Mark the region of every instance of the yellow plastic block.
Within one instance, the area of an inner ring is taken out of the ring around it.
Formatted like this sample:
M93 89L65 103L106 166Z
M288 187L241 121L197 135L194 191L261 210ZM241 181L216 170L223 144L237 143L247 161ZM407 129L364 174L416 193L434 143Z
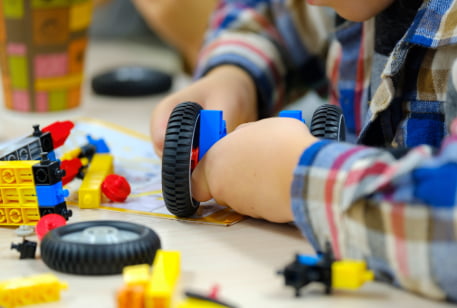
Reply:
M18 185L34 185L34 181L33 177L32 166L40 162L38 161L0 161L0 187L11 186L15 187Z
M367 269L365 261L346 260L344 261L337 261L332 264L332 288L353 290L362 286L365 282L370 281L374 279L374 273Z
M135 265L127 266L123 268L123 279L125 284L128 285L146 285L150 280L151 266L147 264L138 264L140 265Z
M145 308L155 308L157 307L166 308L170 307L176 290L178 281L180 274L180 253L177 251L167 251L158 249L153 264L151 278L150 282L146 288L145 299Z
M101 201L101 185L106 177L108 175L113 173L113 156L110 154L95 154L92 159L90 163L87 171L84 177L78 192L78 203L80 208L99 208Z
M0 186L0 206L19 205L19 204L23 207L38 207L38 198L36 192L35 186L20 186L14 187L8 186L4 187Z
M61 161L75 159L73 158L78 158L78 157L81 153L81 148L75 148L75 149L68 151L61 155L60 158Z
M51 302L60 300L60 291L63 289L67 289L67 284L58 280L56 276L52 274L42 274L23 278L16 278L9 280L0 282L0 306L7 308L11 308L20 306Z
M36 225L40 219L41 217L39 211L39 206L32 208L22 208L21 211L22 211L23 223L25 225Z
M38 207L38 199L35 187L33 186L29 186L25 187L19 187L17 188L19 197L19 203L24 207Z
M40 218L39 207L26 207L24 208L19 205L15 207L6 207L0 208L0 225L5 226L10 226L31 225L36 225Z

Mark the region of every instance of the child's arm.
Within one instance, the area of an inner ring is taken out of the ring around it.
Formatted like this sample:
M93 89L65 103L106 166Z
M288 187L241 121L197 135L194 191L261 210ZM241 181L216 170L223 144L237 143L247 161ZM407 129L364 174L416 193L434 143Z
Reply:
M453 121L452 134L444 143L438 155L434 156L430 147L424 146L417 147L401 158L396 158L389 152L385 150L327 141L316 141L300 123L291 119L272 118L243 126L219 141L210 149L194 171L192 179L192 189L194 197L199 200L214 198L219 202L234 208L238 212L276 222L294 221L317 250L322 250L326 241L331 241L336 258L364 258L380 279L384 279L410 291L438 299L450 298L457 302L457 276L455 272L457 265L457 239L457 120Z
M197 103L206 109L223 110L225 119L227 123L227 130L231 131L237 126L243 123L256 120L257 114L256 93L254 84L251 78L241 69L235 66L229 65L225 65L216 68L207 75L186 88L171 95L164 99L154 110L151 120L151 132L154 148L160 157L163 149L164 138L169 116L176 105L183 102L188 101Z
M222 1L213 15L205 46L200 52L199 65L196 74L197 82L190 86L164 99L153 112L151 127L152 139L157 153L161 154L164 134L169 115L175 106L184 101L195 101L207 109L222 110L226 118L228 131L242 123L271 115L282 107L284 103L296 98L307 89L325 84L325 75L323 67L323 61L320 57L325 48L326 24L327 16L321 13L321 9L306 6L305 2L298 1L293 9L287 7L285 2L259 0L249 1ZM227 74L219 68L228 66L236 68L245 74L239 78L234 76L233 69ZM305 23L306 29L298 33L297 26L300 22ZM248 94L242 83L251 87ZM292 14L301 12L300 17ZM218 76L214 75L217 70Z

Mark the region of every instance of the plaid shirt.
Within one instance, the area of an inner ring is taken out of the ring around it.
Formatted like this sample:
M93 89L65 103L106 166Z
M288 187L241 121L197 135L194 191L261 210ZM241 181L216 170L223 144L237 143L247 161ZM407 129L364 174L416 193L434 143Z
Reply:
M261 116L270 115L310 87L319 87L325 83L325 72L330 82L330 101L342 107L348 126L348 133L354 135L360 145L320 141L305 150L295 171L292 189L292 206L296 223L318 252L327 240L331 242L337 258L365 258L378 277L406 289L436 299L457 300L457 258L453 257L457 252L457 119L453 123L450 135L446 137L445 115L445 102L451 90L455 92L454 83L448 82L452 65L457 55L456 34L457 0L425 0L401 39L394 45L381 68L375 66L379 57L375 48L375 19L362 23L344 22L337 27L331 44L327 47L328 11L308 6L302 1L290 1L287 6L284 0L261 0L235 1L225 0L215 13L205 47L202 51L196 77L200 77L212 68L224 64L233 64L244 68L255 80L259 96L259 111ZM389 147L414 148L400 159L390 151L366 145ZM327 63L326 72L321 64L321 56L327 50ZM434 155L436 147L442 148Z

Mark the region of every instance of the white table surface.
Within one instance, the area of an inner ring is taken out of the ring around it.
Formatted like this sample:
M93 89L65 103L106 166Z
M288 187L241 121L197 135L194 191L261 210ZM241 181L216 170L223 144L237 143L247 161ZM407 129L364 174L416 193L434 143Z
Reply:
M319 287L305 288L299 298L293 297L293 290L284 286L283 278L275 273L292 260L296 252L312 254L312 249L296 228L290 225L274 224L258 220L248 219L229 227L194 224L146 216L102 210L93 210L73 208L74 215L69 222L104 219L137 222L153 228L161 238L163 249L181 251L182 263L181 291L190 289L208 293L216 283L220 288L220 298L241 307L413 307L444 307L448 304L434 302L376 282L367 284L355 292L337 291L331 296L323 296ZM58 120L75 119L82 116L96 118L118 124L148 135L150 113L162 96L116 99L97 96L90 92L88 77L86 78L83 105L76 110L52 114L28 114L16 113L0 109L0 141L29 134L33 124L45 125ZM176 73L174 90L183 86L190 80L181 74L176 55L169 50L142 42L108 41L91 41L87 57L87 76L91 77L95 73L114 66L128 64L143 64ZM115 292L123 284L121 275L97 277L89 277L54 273L69 284L69 289L62 292L62 298L59 302L40 305L39 307L116 307ZM14 228L0 227L0 280L34 274L52 272L39 258L39 250L35 260L19 260L19 253L9 246L22 240L14 234Z

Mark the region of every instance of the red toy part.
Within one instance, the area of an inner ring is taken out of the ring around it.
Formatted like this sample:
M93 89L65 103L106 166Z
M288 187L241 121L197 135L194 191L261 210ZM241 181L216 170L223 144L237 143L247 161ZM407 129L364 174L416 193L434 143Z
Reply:
M41 218L38 222L35 228L35 231L39 240L41 240L47 233L48 232L56 228L61 226L66 225L66 219L62 216L58 214L50 213L52 214L47 214L42 217Z
M112 201L117 202L124 202L130 193L131 189L129 184L127 180L123 177L115 174L111 174L106 177L102 184L101 189L105 196Z
M54 149L58 148L59 147L64 144L65 141L69 135L71 130L74 126L74 123L70 121L57 121L47 126L42 129L43 132L50 132L53 141Z
M73 180L78 174L82 166L81 160L77 158L73 158L75 159L65 160L61 161L60 168L65 171L65 175L62 178L62 185L65 185Z

